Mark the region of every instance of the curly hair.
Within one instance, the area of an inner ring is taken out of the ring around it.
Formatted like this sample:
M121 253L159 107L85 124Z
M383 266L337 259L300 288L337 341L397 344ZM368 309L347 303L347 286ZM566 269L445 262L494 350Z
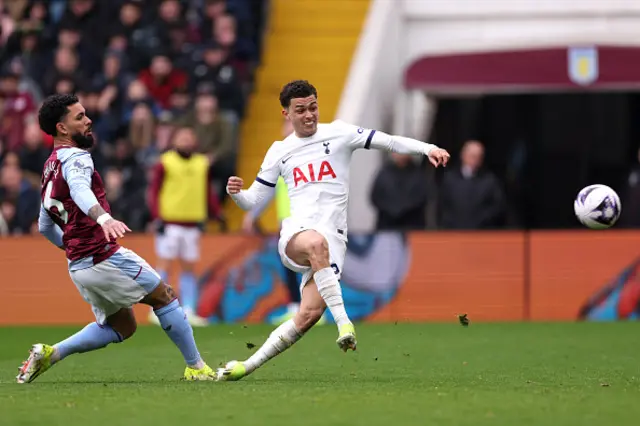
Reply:
M63 120L69 111L68 107L79 102L77 96L70 94L55 94L46 98L38 113L38 120L41 129L47 134L55 137L57 134L56 125Z
M312 84L305 80L295 80L288 83L282 88L279 98L281 105L285 109L289 107L292 99L297 98L304 98L314 95L317 99L317 90Z

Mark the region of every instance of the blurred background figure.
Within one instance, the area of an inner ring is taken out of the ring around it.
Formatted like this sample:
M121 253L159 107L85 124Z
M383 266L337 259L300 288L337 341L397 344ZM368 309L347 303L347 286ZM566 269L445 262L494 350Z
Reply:
M487 170L483 169L484 153L484 145L480 142L473 139L464 143L460 156L460 163L457 167L452 164L445 172L440 191L439 216L440 227L447 229L489 229L502 227L504 218L504 200L502 190L494 174Z
M212 166L207 156L196 152L198 143L194 130L187 127L180 127L175 132L172 139L173 149L164 153L155 167L151 186L149 192L149 203L156 234L156 253L158 257L157 269L164 281L168 282L171 264L175 261L179 261L180 272L178 285L181 302L192 325L198 326L207 325L207 320L196 315L198 299L198 285L194 267L200 258L200 238L209 217L220 217L220 206L216 195L210 185ZM152 322L155 316L151 310L149 317Z
M638 149L636 162L632 165L628 174L627 182L624 191L620 193L623 208L620 219L620 224L629 228L640 228L640 149Z
M376 230L424 230L426 226L426 210L429 192L427 177L425 170L418 164L424 159L417 159L405 154L392 153L379 172L374 182L370 196L371 202L378 212Z
M15 157L15 162L13 162L12 157L7 157L0 171L0 208L3 220L8 228L8 233L15 235L28 234L32 231L33 224L37 222L40 206L40 193L39 189L35 189L23 175L22 171L17 163L17 157Z

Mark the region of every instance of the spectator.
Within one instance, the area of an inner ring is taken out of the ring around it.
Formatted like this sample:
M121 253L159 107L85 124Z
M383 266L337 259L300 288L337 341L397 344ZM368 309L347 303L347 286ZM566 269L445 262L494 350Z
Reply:
M174 69L170 57L166 54L158 54L153 57L149 68L142 71L139 77L140 81L144 84L150 95L161 108L166 109L170 109L170 97L173 92L187 87L187 77L185 73L179 70Z
M162 110L155 100L151 97L147 88L141 80L133 80L129 85L127 89L127 94L124 101L122 109L122 115L121 123L128 123L131 119L134 107L139 103L146 103L151 109L154 114L155 115L159 114Z
M252 55L251 49L248 42L244 39L238 40L236 20L230 13L217 17L215 22L213 38L216 43L220 45L225 52L229 60L230 64L236 68L241 79L246 81L248 77L247 63L250 59Z
M191 106L191 95L189 91L184 88L180 88L173 92L170 98L170 107L168 111L174 116L183 116L187 114Z
M71 80L75 84L80 84L80 86L85 86L87 82L85 75L78 67L79 63L77 53L69 47L60 47L55 51L54 64L54 69L49 73L44 76L42 89L45 94L48 95L56 93L56 86L58 82L63 79Z
M29 120L34 120L35 105L30 95L19 91L19 75L11 71L6 71L0 78L0 95L3 99L3 107L2 116L0 124L0 138L4 141L6 150L11 151L18 151L22 144L22 140L24 133L24 129Z
M222 16L226 14L227 5L225 0L205 0L202 13L203 13L203 21L201 25L201 29L203 33L201 37L207 39L209 34L214 34L214 25L217 19Z
M637 153L637 160L630 169L627 180L627 186L624 192L622 193L623 201L622 205L624 206L621 213L620 224L626 227L635 228L640 227L640 148Z
M243 117L243 94L237 71L228 61L228 53L218 44L214 42L206 43L197 58L198 62L194 69L192 79L192 89L196 89L206 84L211 84L215 89L216 93L220 98L219 107L224 110L232 111L239 117Z
M43 99L43 95L39 84L32 78L30 73L24 68L23 59L19 57L14 57L9 63L9 68L19 79L18 92L28 94L31 98L34 104L39 104Z
M148 184L147 174L166 150L177 123L189 120L199 135L200 149L214 159L213 178L219 183L218 192L224 193L225 179L235 168L237 119L242 116L245 103L243 85L246 81L239 71L247 63L243 51L257 44L253 41L247 43L247 37L256 34L262 7L250 8L246 0L112 0L0 0L0 45L3 49L0 70L0 170L6 169L10 190L2 185L0 205L0 235L10 232L29 232L29 227L21 222L30 200L40 200L29 196L38 193L43 159L50 153L53 137L39 133L35 112L43 97L56 92L76 92L93 122L95 146L92 150L94 165L108 183L116 213L133 221L129 226L144 229L149 218L144 205L140 206L138 192ZM14 185L16 168L22 168L19 189Z
M100 71L100 50L96 50L94 45L90 41L91 37L83 37L79 29L71 26L59 28L58 37L58 48L62 48L67 49L73 52L77 55L78 62L84 75L93 75Z
M105 174L110 175L114 182L119 182L120 186L113 186L118 190L117 205L122 208L119 213L120 217L125 221L132 230L139 231L143 231L145 227L145 221L147 214L147 209L145 204L139 201L145 198L146 182L145 170L138 163L135 157L135 153L130 142L125 139L116 140L114 153L108 170Z
M76 92L77 88L76 84L72 78L65 76L61 76L57 81L55 85L55 93L67 94L71 94Z
M132 0L126 0L122 6L119 12L118 22L115 27L115 29L111 35L116 34L122 34L125 38L132 39L140 39L141 34L136 33L143 28L141 3L143 2Z
M194 129L197 136L198 144L198 152L206 154L214 164L224 160L234 151L233 134L233 124L228 121L225 117L218 114L218 100L216 96L210 93L203 93L196 97L194 109L183 117L181 124Z
M100 50L108 36L109 29L109 25L104 25L105 22L113 22L115 16L115 10L109 4L110 2L91 0L68 0L67 7L61 19L60 27L71 28L77 28L81 35L87 38L95 49Z
M0 171L0 202L2 206L3 216L8 225L9 229L12 234L27 234L31 232L32 226L37 219L39 214L40 204L40 192L32 187L23 177L23 173L19 167L13 164L7 164L5 163Z
M504 216L505 210L503 193L495 176L489 171L483 169L484 153L484 147L479 141L471 140L464 144L461 153L461 165L445 172L441 190L440 211L440 224L442 228L451 229L495 229L504 225Z
M32 187L39 190L41 183L41 176L44 165L50 153L48 149L43 146L43 133L40 129L38 123L33 122L25 127L24 144L20 152L19 163L24 173L24 178L30 183Z
M170 141L173 133L176 127L173 121L173 115L167 111L162 113L158 117L158 122L155 129L155 146L158 152L162 153L170 148Z
M370 197L372 203L378 212L376 229L381 230L422 230L426 228L426 210L428 194L428 185L426 173L411 156L402 154L392 153L389 160L385 163L375 179Z
M225 194L226 181L235 171L234 125L228 119L218 113L218 102L217 97L209 93L204 93L197 96L194 110L182 119L180 124L193 129L197 137L198 145L198 151L208 156L212 166L212 177L217 182L215 186L218 194Z
M148 164L156 158L158 153L154 145L155 133L155 120L151 110L148 105L144 103L140 103L135 106L133 112L131 121L129 127L128 139L136 153L136 157L137 161L143 164Z
M35 81L40 81L45 67L45 60L40 48L42 32L40 28L31 28L22 26L13 35L5 55L11 71L19 75L21 79L20 84L20 91L25 92L29 92L35 102L39 102L42 97L40 86L36 85Z

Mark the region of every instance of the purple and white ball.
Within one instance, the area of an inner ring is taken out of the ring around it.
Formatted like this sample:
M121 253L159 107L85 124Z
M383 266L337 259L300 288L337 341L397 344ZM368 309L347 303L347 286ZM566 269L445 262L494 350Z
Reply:
M609 228L615 224L619 218L621 213L621 203L618 194L611 188L605 185L597 184L585 187L579 193L574 202L574 208L575 214L580 222L589 228L594 229L605 229Z

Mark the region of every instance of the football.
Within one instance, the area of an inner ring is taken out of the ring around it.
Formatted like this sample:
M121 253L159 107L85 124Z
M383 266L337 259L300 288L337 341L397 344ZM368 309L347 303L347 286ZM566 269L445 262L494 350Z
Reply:
M582 224L592 229L605 229L609 228L615 224L619 218L621 213L621 203L618 194L611 188L605 185L600 184L596 184L585 187L581 190L575 199L574 206L575 215Z

